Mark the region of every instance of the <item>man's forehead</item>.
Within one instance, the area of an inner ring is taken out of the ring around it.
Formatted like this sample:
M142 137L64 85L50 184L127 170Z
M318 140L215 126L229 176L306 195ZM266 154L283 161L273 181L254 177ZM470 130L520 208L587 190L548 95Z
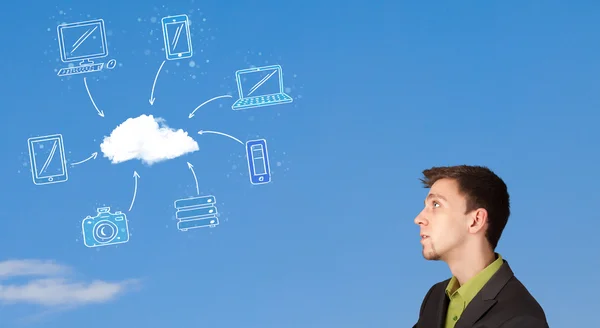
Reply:
M444 199L447 199L452 197L459 196L459 192L458 185L456 181L452 179L440 179L433 184L430 189L427 198L436 197Z

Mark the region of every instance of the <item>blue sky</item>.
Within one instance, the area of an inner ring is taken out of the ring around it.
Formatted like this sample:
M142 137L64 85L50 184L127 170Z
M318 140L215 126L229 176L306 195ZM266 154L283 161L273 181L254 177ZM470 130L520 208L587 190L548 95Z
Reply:
M518 277L545 308L551 327L589 326L600 286L597 273L598 192L600 76L598 29L600 6L594 1L563 2L439 3L316 1L289 2L273 1L211 1L127 2L109 0L102 2L24 5L18 1L4 6L2 66L3 162L0 234L0 326L5 327L218 327L272 328L291 327L409 327L416 321L421 300L431 285L450 276L445 264L424 261L414 220L427 192L418 182L422 169L440 165L471 164L488 165L508 183L513 212L498 248ZM169 128L185 131L200 150L150 165L136 159L113 164L99 146L123 121L143 115L161 117ZM55 71L68 65L60 61L56 25L97 18L105 20L109 53L104 62L115 58L118 67L85 75L90 96L81 75L61 79ZM282 65L284 85L294 103L235 111L230 107L237 98L235 70L274 64ZM27 138L59 133L63 136L67 164L81 162L97 151L98 157L68 168L68 181L36 186L31 177ZM104 205L127 214L131 239L125 244L92 248L83 246L81 221ZM219 226L182 232L176 228L174 200L196 195L195 173L201 195L215 195L220 218ZM165 59L160 18L184 13L190 17L193 57L164 63L154 89L154 105L149 103L155 77ZM244 146L224 135L196 133L200 130L218 131L243 140L265 138L268 143L273 182L259 186L250 184ZM207 103L188 117L202 102L220 95L234 95ZM91 99L105 116L99 116Z

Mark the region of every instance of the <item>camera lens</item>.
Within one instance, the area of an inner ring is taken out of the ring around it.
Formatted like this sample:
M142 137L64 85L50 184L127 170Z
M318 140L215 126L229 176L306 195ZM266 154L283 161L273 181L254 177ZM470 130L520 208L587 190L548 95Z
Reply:
M107 221L100 221L95 225L94 230L94 237L98 243L104 243L109 242L116 237L118 228L113 222Z

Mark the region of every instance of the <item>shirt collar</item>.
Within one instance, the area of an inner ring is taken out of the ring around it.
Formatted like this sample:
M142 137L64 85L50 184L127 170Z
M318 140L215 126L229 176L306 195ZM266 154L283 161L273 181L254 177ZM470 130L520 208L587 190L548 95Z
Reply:
M445 292L451 298L456 293L468 304L483 287L494 274L501 266L503 262L502 256L495 252L496 260L489 265L475 276L460 287L458 280L453 276L447 286Z

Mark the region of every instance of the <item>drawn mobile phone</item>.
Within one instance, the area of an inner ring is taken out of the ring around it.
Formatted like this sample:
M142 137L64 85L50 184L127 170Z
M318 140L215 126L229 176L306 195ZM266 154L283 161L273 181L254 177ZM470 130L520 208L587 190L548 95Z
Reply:
M189 24L189 20L187 15L183 14L182 15L170 16L162 18L162 28L165 47L166 59L169 60L174 60L188 58L192 56L193 52Z
M271 180L271 176L266 139L259 139L257 140L251 140L246 142L246 148L249 172L250 178L250 182L255 185L269 183Z
M29 138L28 142L32 176L34 184L39 185L49 184L67 181L68 177L64 148L63 138L61 134Z

